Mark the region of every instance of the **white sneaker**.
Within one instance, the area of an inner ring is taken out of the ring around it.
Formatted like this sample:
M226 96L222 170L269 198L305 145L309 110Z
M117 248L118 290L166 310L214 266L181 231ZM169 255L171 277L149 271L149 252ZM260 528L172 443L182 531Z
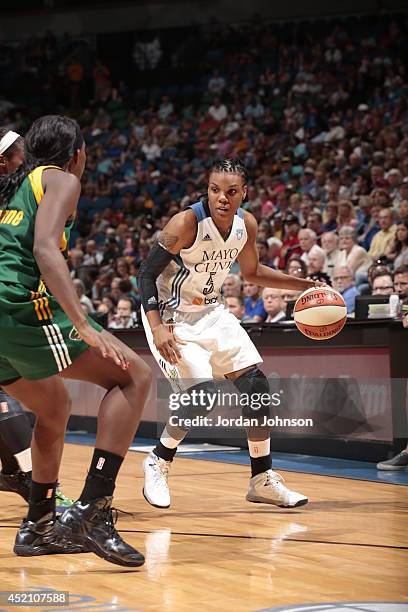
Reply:
M296 492L289 489L282 484L284 481L283 477L270 469L251 478L250 480L248 492L246 496L246 500L252 502L267 503L276 505L280 507L297 507L308 503L308 498Z
M143 462L144 474L144 483L143 494L146 500L153 506L161 508L168 508L170 505L170 494L168 486L168 475L171 462L166 461L155 454L152 451Z

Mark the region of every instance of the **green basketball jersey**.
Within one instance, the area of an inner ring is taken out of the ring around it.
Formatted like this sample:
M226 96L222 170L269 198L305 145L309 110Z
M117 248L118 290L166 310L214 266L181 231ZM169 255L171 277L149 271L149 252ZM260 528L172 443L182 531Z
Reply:
M31 291L37 291L41 281L41 275L33 254L35 222L38 207L44 194L41 180L43 171L48 168L57 168L57 166L41 166L36 168L26 177L5 210L0 210L0 282L17 284ZM61 239L60 249L66 252L67 240L72 223L70 222Z

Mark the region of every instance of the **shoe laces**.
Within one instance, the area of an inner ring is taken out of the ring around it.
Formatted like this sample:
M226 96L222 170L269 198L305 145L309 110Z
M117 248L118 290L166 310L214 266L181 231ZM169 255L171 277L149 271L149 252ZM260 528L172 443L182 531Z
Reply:
M150 464L154 471L153 472L154 476L155 484L163 484L163 477L167 485L168 480L169 468L169 463L159 458L157 461L153 459Z
M102 519L106 527L107 532L110 537L114 536L116 537L120 537L115 527L118 519L119 512L116 508L108 506L107 508L102 508L97 514L97 518Z
M64 494L60 488L59 482L56 489L56 499L64 503L70 504L71 505L73 504L73 500L69 498Z
M284 479L281 475L276 472L272 470L267 470L266 473L266 480L264 484L264 486L283 486Z

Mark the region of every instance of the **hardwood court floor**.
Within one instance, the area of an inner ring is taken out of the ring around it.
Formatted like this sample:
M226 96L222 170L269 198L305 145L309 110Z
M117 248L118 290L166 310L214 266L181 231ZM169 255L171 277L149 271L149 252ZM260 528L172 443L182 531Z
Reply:
M150 507L141 495L143 453L130 453L125 461L117 487L116 506L133 515L120 515L118 526L123 536L146 554L146 565L137 570L125 569L107 563L91 554L20 558L13 555L12 548L16 529L25 510L18 496L0 493L0 590L19 590L48 587L71 592L71 609L103 610L190 611L247 611L288 604L345 601L408 601L408 489L400 486L293 473L283 473L289 486L309 495L310 504L298 509L288 510L244 501L248 479L248 468L244 466L179 458L175 462L171 472L172 507L166 511ZM79 494L92 451L91 447L66 445L61 476L65 493L75 496Z

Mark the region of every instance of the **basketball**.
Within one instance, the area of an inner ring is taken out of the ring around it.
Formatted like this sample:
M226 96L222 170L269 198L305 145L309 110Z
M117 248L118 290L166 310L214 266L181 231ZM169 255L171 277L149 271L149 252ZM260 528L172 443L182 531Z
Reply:
M297 328L306 336L314 340L323 340L331 338L338 334L344 326L347 318L347 309L343 298L340 293L329 287L309 288L300 295L295 304L294 311L294 318Z

